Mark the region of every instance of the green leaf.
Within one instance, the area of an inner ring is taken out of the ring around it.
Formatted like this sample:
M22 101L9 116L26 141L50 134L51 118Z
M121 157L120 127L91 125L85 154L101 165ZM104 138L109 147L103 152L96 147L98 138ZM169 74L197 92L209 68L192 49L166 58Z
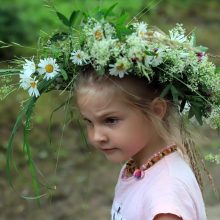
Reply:
M61 73L65 81L69 78L68 77L67 72L63 69L61 69Z
M95 17L97 20L101 20L104 16L105 12L103 8L102 10L99 6L95 8Z
M203 123L202 118L202 114L199 108L195 108L195 116L200 125L204 124Z
M84 11L83 10L82 14L86 21L87 19L88 21L89 15L89 13Z
M32 185L36 196L38 197L40 194L40 189L39 184L37 180L36 169L34 164L29 142L30 131L32 112L33 114L33 109L37 99L36 98L32 98L33 101L29 103L26 113L26 121L24 129L24 142L23 146L24 152L27 157L28 161L28 165L32 178ZM39 198L38 201L39 203Z
M73 11L69 19L69 24L71 27L74 23L76 19L80 12L78 9L77 11Z
M126 23L125 25L128 15L129 14L125 13L116 21L116 27L115 25L117 35L120 40L124 40L123 39L126 35L131 34L133 30L129 27L126 26Z
M9 48L7 47L12 47L12 45L4 45L6 46L1 46L0 49Z
M220 66L218 67L216 67L215 72L216 73L220 73Z
M163 98L169 93L171 86L171 84L170 84L166 86L163 90L160 95L161 98Z
M205 54L208 50L208 47L203 46L199 45L201 46L197 47L201 52L205 52Z
M22 122L23 117L25 113L25 107L19 114L17 117L16 121L10 136L9 139L7 146L6 155L6 176L9 183L12 188L14 189L12 181L11 170L11 163L14 161L12 160L13 154L13 143L15 135L17 131Z
M22 69L0 69L0 76L15 75L19 75L21 70Z
M126 21L128 17L128 14L124 11L120 14L122 15L118 18L116 22L116 26L125 26Z
M65 25L69 27L70 27L70 25L69 21L66 16L65 16L61 13L57 11L56 12L56 13L61 22Z
M191 104L197 108L199 108L203 106L204 104L202 100L199 100L195 101L191 101Z
M13 154L13 144L14 138L18 128L22 123L22 120L25 115L26 117L26 121L24 131L24 142L23 146L24 152L28 159L28 166L30 170L32 177L32 184L35 192L35 196L40 194L38 182L36 176L36 172L32 158L32 156L30 150L29 142L28 140L30 128L30 122L33 109L37 99L33 97L29 99L29 100L26 104L23 109L19 114L9 139L7 147L7 152L6 169L6 173L8 181L11 187L14 189L12 181L11 170L11 163L13 162L12 158Z
M146 50L145 53L150 56L155 56L156 54L156 52Z
M52 36L50 40L54 42L61 41L63 41L67 38L68 34L64 32L60 32L62 33L57 33Z
M172 96L175 103L178 103L178 97L179 93L177 89L172 85L171 84L171 88L170 86Z
M196 44L196 35L194 31L191 36L191 40L190 38L191 43L195 48Z
M201 108L192 104L191 105L190 110L188 116L189 119L193 117L195 115L196 120L198 121L201 126L203 123L202 119L202 115Z
M56 76L51 79L46 81L47 80L42 80L44 81L40 82L38 87L39 89L40 94L41 94L46 91L48 91L46 90L50 87L49 86L53 84L53 83L56 79L57 78L61 76L61 74L57 74Z
M117 3L114 4L108 8L104 14L104 18L106 18L113 10L116 6L117 5L119 4Z

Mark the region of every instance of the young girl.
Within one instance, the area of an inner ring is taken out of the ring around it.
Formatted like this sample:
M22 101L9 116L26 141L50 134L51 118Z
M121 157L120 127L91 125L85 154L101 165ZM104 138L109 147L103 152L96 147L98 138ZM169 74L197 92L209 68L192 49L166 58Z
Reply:
M37 56L29 60L22 61L23 69L19 72L20 78L20 87L28 91L31 98L25 105L18 117L7 147L7 168L10 174L13 153L12 144L14 135L24 116L26 117L24 131L24 152L28 159L35 189L37 188L36 171L30 152L28 138L30 131L30 122L34 105L42 93L55 89L69 91L72 96L72 88L75 88L78 107L87 125L88 138L92 145L104 153L109 160L116 163L125 163L121 170L115 192L115 196L112 208L112 220L166 220L164 219L202 220L206 219L204 204L200 189L202 185L199 167L199 160L193 144L183 122L186 117L196 119L201 125L204 120L212 126L220 127L220 78L215 66L208 58L204 47L196 45L194 33L190 36L185 34L185 30L179 23L166 34L159 29L138 21L126 23L126 16L123 14L110 22L106 20L115 5L107 10L98 11L96 17L90 17L85 13L73 12L69 20L63 15L57 12L60 19L69 28L69 32L62 32L56 33L43 42L40 38ZM80 25L72 25L77 23L79 14L85 16ZM9 69L10 74L15 69Z
M93 71L82 74L78 82L77 91L77 102L82 116L87 124L88 138L92 145L104 153L108 160L118 163L129 161L122 168L115 191L115 196L112 208L112 220L139 220L166 219L205 220L206 218L204 203L200 189L196 179L189 165L183 158L185 151L184 147L181 142L180 129L178 122L178 118L177 107L170 101L159 96L161 92L156 84L147 85L146 79L137 77L127 76L121 79L116 77L97 76Z

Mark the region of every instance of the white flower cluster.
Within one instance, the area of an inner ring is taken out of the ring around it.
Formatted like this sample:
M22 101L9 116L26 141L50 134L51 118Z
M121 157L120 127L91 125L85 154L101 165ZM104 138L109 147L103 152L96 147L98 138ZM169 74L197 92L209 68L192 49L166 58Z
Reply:
M143 22L137 22L125 27L115 25L108 22L103 19L99 21L93 18L89 18L86 22L82 24L81 30L77 30L78 35L74 35L69 38L71 42L63 42L63 45L71 45L65 49L55 43L47 47L53 51L59 51L56 55L57 60L51 57L40 60L37 66L33 60L25 60L23 67L22 74L20 74L20 86L28 91L31 96L37 97L40 95L38 89L38 82L41 80L49 80L61 72L65 80L71 79L72 75L78 72L79 69L86 65L90 65L101 74L107 74L121 78L127 75L132 74L147 78L150 82L155 75L161 84L174 84L172 88L180 94L189 104L189 106L193 105L188 98L198 96L205 104L199 109L194 105L194 114L206 117L209 115L207 102L212 104L217 102L208 97L209 91L215 95L220 93L220 78L215 71L216 67L212 62L208 61L208 57L204 51L194 45L194 35L187 36L184 29L181 24L177 24L173 29L169 30L169 34L162 33L162 31ZM188 91L187 95L181 94L181 92ZM172 92L172 96L177 100L177 98ZM205 103L207 96L209 100ZM180 87L185 87L182 91ZM65 54L62 58L62 53ZM199 104L194 102L195 105Z
M30 60L25 59L25 63L23 66L23 70L21 71L20 78L20 88L21 86L24 90L28 90L29 95L37 97L41 95L40 94L37 85L38 85L39 77L42 76L44 77L42 78L47 80L51 79L58 74L60 70L58 65L57 64L55 59L51 58L44 58L46 59L41 59L37 67L35 63L33 60L34 59Z
M96 70L109 68L109 74L112 75L122 77L129 72L134 72L140 75L145 76L150 79L153 72L152 68L157 67L162 64L164 64L163 69L167 74L161 76L161 81L165 81L173 77L177 77L185 71L188 66L193 67L189 70L193 76L193 74L198 75L199 66L203 63L205 67L208 62L205 58L205 55L200 56L192 49L192 44L185 34L185 29L178 23L176 27L169 31L169 36L160 31L148 28L147 24L143 22L138 23L138 22L132 24L132 33L126 36L124 41L122 41L117 37L116 30L110 23L103 21L105 20L98 21L93 18L90 18L87 23L83 24L82 32L85 34L85 41L81 48L78 48L71 53L71 59L74 64L81 65L91 64Z
M201 96L207 93L209 89L215 94L220 93L220 78L216 76L214 63L208 61L208 56L200 49L195 47L193 40L194 35L187 36L182 24L178 24L173 29L169 30L169 34L167 35L158 29L149 27L149 25L143 22L134 22L129 29L130 33L125 35L122 40L117 33L118 29L104 20L98 21L92 18L82 26L82 31L85 36L85 40L81 47L73 51L71 55L72 62L77 65L91 64L96 70L105 69L103 72L121 78L129 74L135 74L141 76L145 76L150 82L156 71L159 72L158 78L161 83L167 83L178 82L177 86L181 84L185 86L196 96ZM201 114L206 109L204 104ZM203 96L203 101L206 101Z

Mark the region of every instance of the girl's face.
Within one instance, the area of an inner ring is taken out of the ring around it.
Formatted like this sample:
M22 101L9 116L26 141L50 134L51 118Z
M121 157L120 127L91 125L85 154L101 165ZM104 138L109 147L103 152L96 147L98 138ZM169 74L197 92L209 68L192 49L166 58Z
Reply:
M77 94L77 102L82 116L86 123L88 138L90 143L99 150L102 151L109 160L116 163L123 162L131 158L133 158L139 164L151 155L152 148L158 146L159 139L150 120L146 118L142 112L133 108L123 101L123 99L119 97L108 97L100 91L90 94Z

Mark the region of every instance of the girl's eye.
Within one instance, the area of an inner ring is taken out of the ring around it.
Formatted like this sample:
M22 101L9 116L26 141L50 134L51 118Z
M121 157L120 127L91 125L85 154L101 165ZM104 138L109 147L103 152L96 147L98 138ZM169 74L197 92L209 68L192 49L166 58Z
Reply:
M84 121L87 125L91 125L93 123L91 121L85 118L83 119Z
M105 123L111 125L115 125L117 122L118 124L119 118L114 117L110 117L105 119Z

